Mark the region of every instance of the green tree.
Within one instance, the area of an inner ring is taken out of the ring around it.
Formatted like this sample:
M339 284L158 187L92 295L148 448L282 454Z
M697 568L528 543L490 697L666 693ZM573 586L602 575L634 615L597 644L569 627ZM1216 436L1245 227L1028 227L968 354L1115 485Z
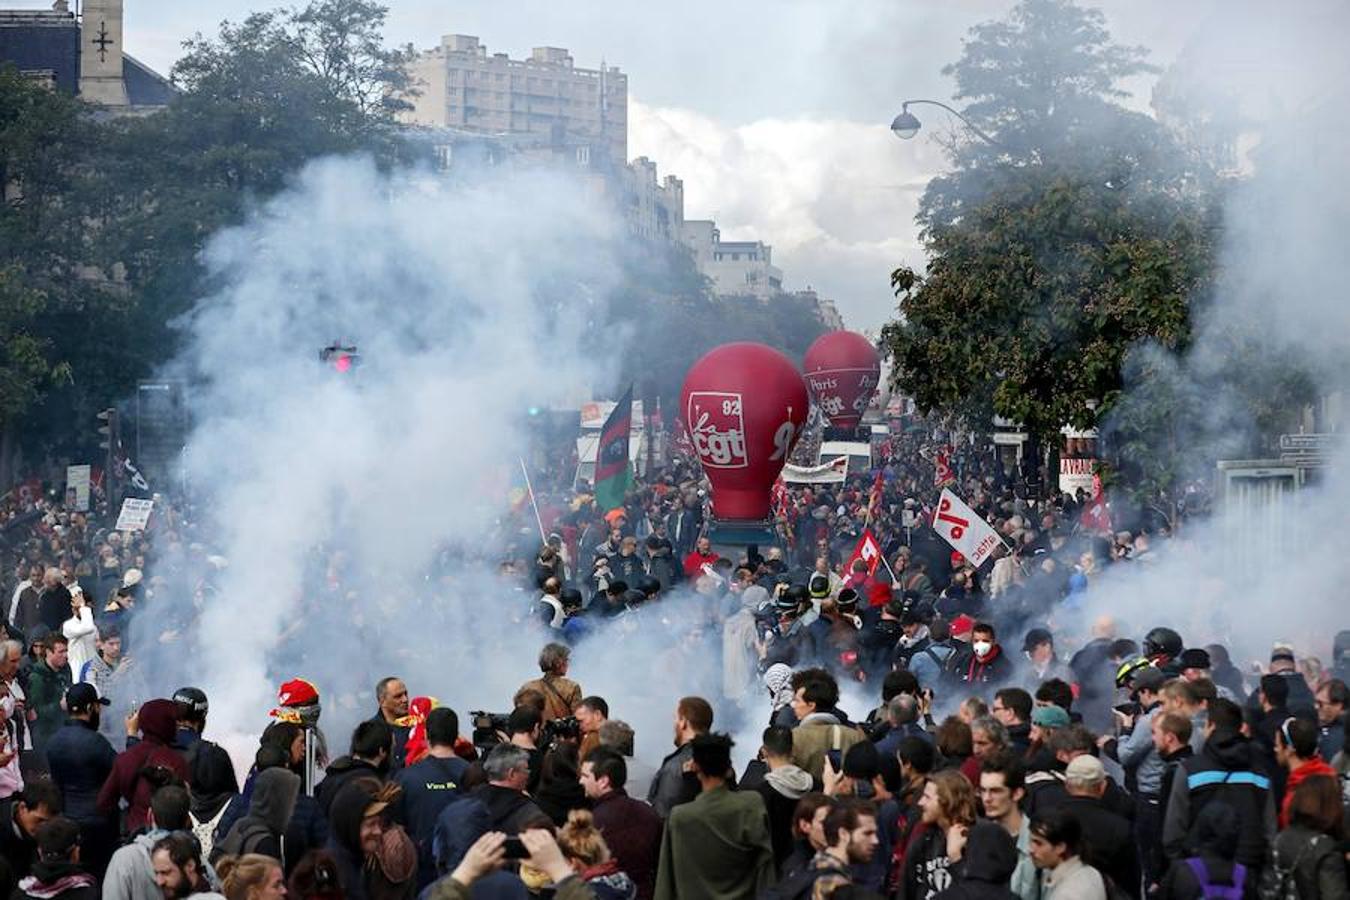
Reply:
M927 186L919 217L929 261L924 277L904 267L891 276L900 302L900 318L886 327L883 337L895 361L894 381L925 410L958 415L975 430L987 430L993 414L1013 419L1052 446L1062 426L1090 427L1122 387L1121 364L1131 345L1147 339L1178 353L1190 344L1193 304L1206 295L1212 271L1213 221L1201 186L1207 184L1156 122L1118 106L1121 79L1145 70L1142 50L1113 45L1100 13L1060 0L1024 0L1005 21L974 27L958 62L948 67L969 118L996 139L997 146L962 140L948 147L954 169Z

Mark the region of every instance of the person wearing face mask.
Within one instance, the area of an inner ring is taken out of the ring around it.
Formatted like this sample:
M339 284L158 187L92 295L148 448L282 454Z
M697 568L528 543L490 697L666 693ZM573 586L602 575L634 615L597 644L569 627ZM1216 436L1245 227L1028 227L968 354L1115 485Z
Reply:
M1012 664L997 641L994 626L985 622L977 622L972 631L972 643L953 661L952 672L959 681L968 684L980 684L998 686L1008 681L1012 675Z

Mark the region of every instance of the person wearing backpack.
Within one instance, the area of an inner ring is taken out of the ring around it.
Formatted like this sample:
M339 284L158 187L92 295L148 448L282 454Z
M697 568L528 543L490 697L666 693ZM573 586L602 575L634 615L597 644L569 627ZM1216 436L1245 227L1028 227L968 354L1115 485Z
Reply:
M944 619L933 619L928 625L929 643L922 650L913 654L909 661L909 669L919 681L920 687L939 692L949 680L949 672L957 655L960 643L953 639L950 624Z
M1271 861L1261 885L1261 900L1346 900L1350 895L1347 885L1345 860L1340 848L1344 835L1344 816L1338 782L1330 776L1316 775L1302 780L1295 789L1288 807L1290 825L1276 837L1272 851Z
M285 865L287 861L284 837L301 785L300 777L285 767L272 767L258 773L254 781L248 814L236 821L223 840L215 844L212 851L212 862L224 855L237 856L253 853L269 856Z
M213 835L231 802L239 793L237 778L230 756L222 747L209 741L199 739L189 754L189 784L191 796L190 826L202 849L203 858L211 859L214 846Z
M1197 816L1187 857L1172 861L1160 883L1156 900L1241 900L1248 880L1248 869L1235 861L1240 829L1237 815L1232 806L1222 802L1208 804Z

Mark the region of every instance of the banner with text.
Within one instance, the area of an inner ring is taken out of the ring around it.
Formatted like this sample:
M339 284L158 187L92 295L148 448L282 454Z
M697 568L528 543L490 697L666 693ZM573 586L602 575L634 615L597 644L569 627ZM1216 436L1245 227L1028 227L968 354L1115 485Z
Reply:
M90 507L90 493L92 469L91 465L68 465L66 476L66 503L68 508L73 511L87 512Z
M123 502L115 528L118 531L142 531L146 529L155 501L132 498L126 498Z
M991 526L949 489L943 489L938 507L934 514L933 527L938 534L975 566L979 567L1001 543L999 536Z

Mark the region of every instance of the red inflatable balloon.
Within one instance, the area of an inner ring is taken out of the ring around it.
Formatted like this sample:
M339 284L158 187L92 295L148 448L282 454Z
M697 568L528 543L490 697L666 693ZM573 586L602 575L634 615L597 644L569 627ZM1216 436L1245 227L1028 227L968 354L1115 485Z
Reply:
M782 353L761 344L742 342L723 345L707 353L691 367L682 386L681 407L692 444L712 484L712 505L716 518L732 520L762 520L769 517L770 491L796 441L809 411L807 388L794 363Z
M866 410L880 379L880 358L874 346L864 336L848 331L835 331L821 336L807 350L804 360L806 378L817 404L833 426L844 428L855 428Z

